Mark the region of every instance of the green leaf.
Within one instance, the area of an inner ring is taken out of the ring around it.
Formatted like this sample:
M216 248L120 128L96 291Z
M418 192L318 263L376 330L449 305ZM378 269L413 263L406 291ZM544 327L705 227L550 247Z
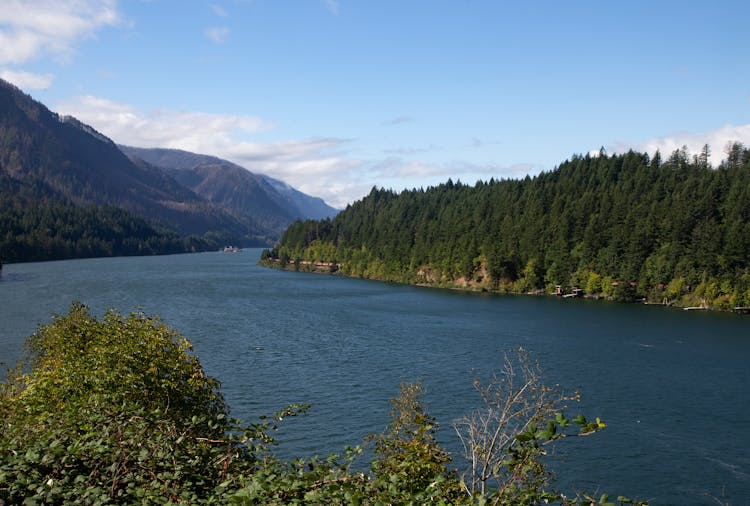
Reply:
M514 438L520 442L527 442L533 439L533 436L526 432L522 433L515 436L516 437Z

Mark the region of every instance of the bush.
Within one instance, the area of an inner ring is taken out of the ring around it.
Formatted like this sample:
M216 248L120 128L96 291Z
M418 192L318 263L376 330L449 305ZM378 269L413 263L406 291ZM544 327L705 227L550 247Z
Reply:
M82 502L87 504L167 499L194 502L200 497L207 497L227 478L231 462L253 461L247 449L226 437L231 425L217 380L205 375L197 358L191 355L189 342L157 319L134 313L127 318L110 310L100 322L82 305L74 303L68 315L56 317L51 324L40 328L27 342L27 358L9 377L0 394L0 498L12 504L37 500L46 503Z
M485 462L485 471L459 479L455 470L447 468L452 457L436 443L437 424L421 403L422 385L404 384L398 397L392 400L391 424L383 434L373 435L375 457L369 473L352 471L361 448L345 448L345 455L283 462L271 452L275 441L270 435L280 420L302 413L308 406L288 406L274 416L246 426L230 418L217 381L205 374L186 339L157 319L138 313L125 317L111 310L99 321L83 305L74 303L66 316L57 316L28 340L26 357L0 388L0 504L9 504L393 504L535 504L545 500L566 504L611 504L605 499L567 499L549 488L541 447L565 436L598 431L604 423L587 421L582 415L570 422L557 409L562 398L547 396L550 391L539 383L538 370L521 354L520 368L515 373L507 357L503 377L524 385L520 390L505 381L475 384L486 406L458 423L456 430L475 461ZM506 423L495 408L507 402L510 409L504 412L520 423ZM496 488L484 487L490 481Z

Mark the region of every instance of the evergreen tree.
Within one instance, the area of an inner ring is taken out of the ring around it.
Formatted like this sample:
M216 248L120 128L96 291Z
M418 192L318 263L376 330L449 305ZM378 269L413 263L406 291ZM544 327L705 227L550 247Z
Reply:
M573 156L554 170L517 181L509 180L482 182L469 186L453 181L425 190L400 192L374 188L367 197L351 205L331 221L294 223L285 233L277 248L277 254L305 260L336 261L344 274L402 282L471 287L502 291L565 290L588 287L591 295L616 296L623 299L648 298L658 301L673 300L665 286L676 280L685 280L685 290L678 296L684 304L727 305L728 301L745 301L744 281L750 274L750 151L739 143L729 146L727 160L714 170L709 163L710 150L707 146L691 160L686 147L674 151L665 162L658 151L652 157L631 151L621 155ZM698 285L724 287L714 291L694 292ZM591 293L592 286L599 286L599 293ZM600 281L588 284L591 275Z

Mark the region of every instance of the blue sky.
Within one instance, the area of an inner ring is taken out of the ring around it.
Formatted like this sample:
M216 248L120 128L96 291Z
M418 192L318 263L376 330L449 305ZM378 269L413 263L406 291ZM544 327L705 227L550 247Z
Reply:
M365 196L373 185L396 189L432 186L450 178L472 184L478 179L514 178L549 170L572 155L605 147L610 153L632 149L669 153L685 144L695 154L704 143L711 144L714 165L721 160L726 142L737 141L750 145L750 1L508 2L497 0L118 0L0 0L0 75L59 113L74 115L123 145L178 148L227 158L255 172L267 173L339 207Z

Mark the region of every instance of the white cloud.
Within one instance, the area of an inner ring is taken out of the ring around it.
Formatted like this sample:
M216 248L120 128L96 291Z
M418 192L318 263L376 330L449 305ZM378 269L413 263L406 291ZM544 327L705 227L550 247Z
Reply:
M407 156L428 153L440 150L441 148L434 144L431 144L425 147L401 147L386 149L382 152L391 155L403 155Z
M230 34L230 29L226 27L210 27L205 30L205 36L213 42L217 44L224 43L228 38Z
M71 57L75 43L84 38L92 36L98 28L117 24L120 20L115 0L78 0L70 1L48 0L4 0L0 12L0 64L21 64L39 56L50 55L65 61Z
M726 148L730 143L739 142L750 147L750 124L745 125L726 125L718 129L701 133L677 132L665 136L636 143L619 142L607 148L609 152L622 153L631 149L653 155L658 149L664 159L676 150L686 146L690 154L699 154L705 144L709 145L711 154L710 161L716 167L726 156Z
M10 82L22 89L48 89L55 77L51 74L37 74L24 71L18 71L7 69L0 69L0 78Z
M448 170L442 166L430 164L419 160L404 160L398 157L390 157L373 165L372 169L377 179L399 180L400 179L408 180L412 179L439 178L443 178L446 174Z
M339 14L339 4L338 0L324 0L324 3L326 7L332 14L337 15Z
M146 112L129 105L93 96L83 96L59 105L55 109L62 114L71 115L92 126L118 143L140 147L158 147L180 149L224 158L257 173L263 173L282 180L307 194L320 197L333 206L342 208L368 194L373 186L389 188L399 191L405 188L424 187L443 183L449 178L471 184L479 180L522 177L531 172L534 166L527 164L508 166L469 163L461 161L437 164L394 156L379 160L364 160L351 156L353 140L331 137L321 137L264 142L253 139L259 133L273 129L274 125L254 116L220 114L162 109Z
M397 157L390 157L372 166L372 176L379 181L386 181L388 184L379 184L379 186L391 187L397 190L404 188L422 187L426 185L435 185L445 182L449 177L455 182L459 180L463 183L473 185L479 180L488 181L492 178L496 179L511 178L520 178L540 171L537 166L527 163L514 164L509 166L493 164L479 164L462 161L457 161L450 163L433 164L417 160L408 161Z
M211 7L214 13L218 16L224 18L228 17L228 14L226 10L221 6L217 4L211 4Z
M366 182L358 175L365 165L363 161L351 158L341 151L347 140L328 138L326 139L311 139L293 140L271 143L240 142L228 147L218 155L256 172L264 173L285 181L294 187L310 195L321 197L332 206L341 208L365 195L373 185Z
M305 193L322 198L335 207L342 207L366 194L372 186L357 177L357 170L363 166L363 162L346 156L341 152L349 140L334 138L318 138L272 142L256 142L251 139L253 134L270 129L274 126L254 116L213 114L187 111L157 110L145 113L132 106L93 96L84 96L59 105L55 108L60 114L71 115L92 126L118 143L140 147L158 147L178 149L221 157L257 173L263 173L282 180Z
M171 148L193 149L208 144L230 145L233 134L240 133L250 134L269 129L273 127L259 118L251 116L214 114L198 112L161 109L145 113L129 105L89 95L58 105L57 110L62 114L71 115L101 131L112 138L117 142L137 146L155 146Z

